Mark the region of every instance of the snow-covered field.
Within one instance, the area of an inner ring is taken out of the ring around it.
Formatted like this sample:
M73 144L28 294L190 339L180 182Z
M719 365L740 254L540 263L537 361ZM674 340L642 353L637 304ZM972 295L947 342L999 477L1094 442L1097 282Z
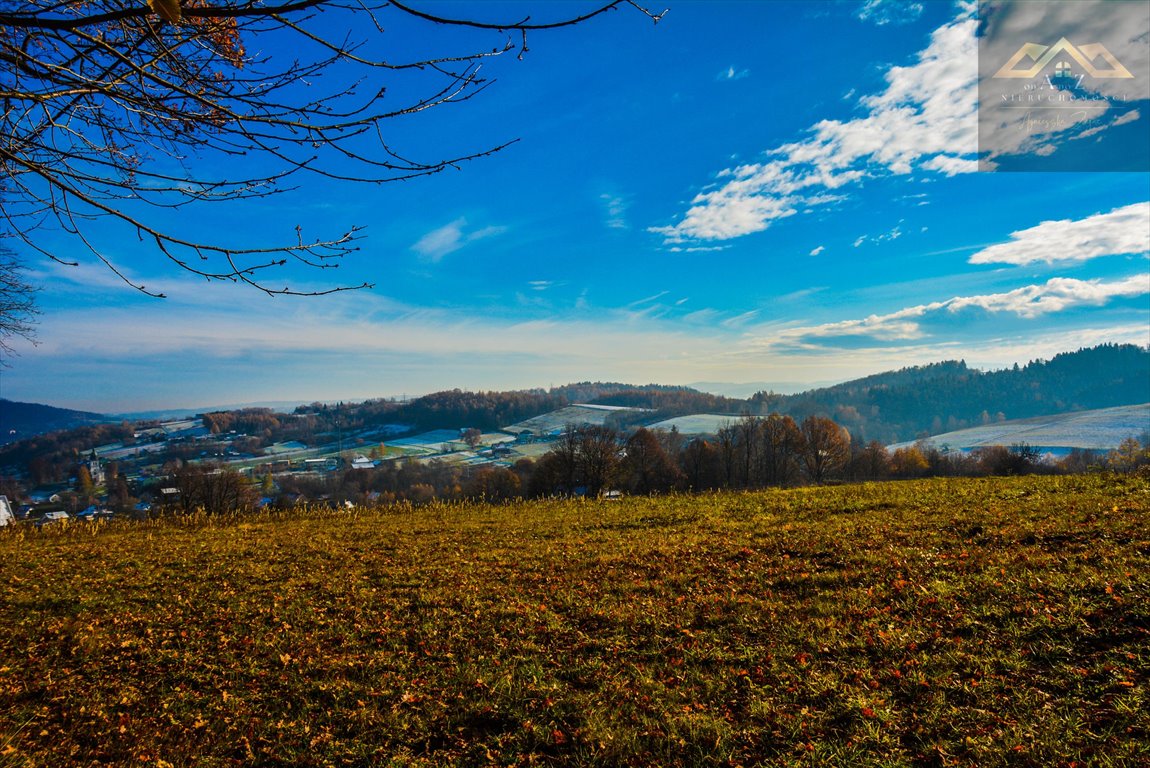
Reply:
M698 435L714 435L725 426L738 422L740 417L729 415L705 414L695 414L668 419L651 425L648 429L659 429L669 431L676 427L680 434L689 436Z
M630 411L642 411L646 409L594 405L571 405L518 423L504 428L504 431L516 434L527 430L536 436L556 434L563 431L568 425L579 426L593 425L598 426L603 425L610 416L616 413Z
M1042 449L1063 449L1078 448L1096 450L1111 450L1128 437L1140 438L1144 432L1150 431L1150 403L1119 407L1008 421L932 436L925 441L940 448L963 450L987 446L1023 443ZM894 449L915 444L907 442L889 446Z
M399 438L386 441L387 447L400 449L414 454L425 453L438 453L444 450L461 450L467 446L460 438L460 431L456 429L435 430L404 438Z
M412 436L387 440L386 444L389 448L400 449L408 453L415 454L440 453L445 451L463 451L470 448L461 438L461 430L444 429L427 432ZM482 433L478 445L489 446L512 441L510 436L500 433Z

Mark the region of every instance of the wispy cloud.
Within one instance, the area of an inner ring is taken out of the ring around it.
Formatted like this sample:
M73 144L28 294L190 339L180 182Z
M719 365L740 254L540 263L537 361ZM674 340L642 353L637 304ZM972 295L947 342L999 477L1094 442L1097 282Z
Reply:
M29 271L28 276L38 284L51 287L54 292L67 295L74 299L84 297L96 299L101 297L106 304L108 295L117 295L121 297L137 297L147 302L157 301L132 290L129 283L142 286L152 293L164 294L174 301L183 293L199 294L204 284L202 280L190 280L190 274L185 273L174 277L169 275L146 274L134 269L121 266L120 270L127 280L123 279L102 265L90 263L66 264L53 261L46 261L41 265Z
M1150 201L1126 206L1078 220L1065 219L1045 221L1033 227L1011 233L1010 241L985 248L972 255L968 261L972 264L990 264L997 263L1023 265L1039 262L1050 264L1057 262L1082 262L1103 256L1150 253Z
M664 290L652 295L633 301L625 306L628 309L634 309L646 305L650 305L669 294L669 291Z
M874 242L886 242L895 240L902 236L901 223L894 226L890 231L881 234L873 238Z
M697 194L680 221L672 225L649 228L670 243L703 240L727 240L760 231L800 211L843 198L841 190L872 174L907 174L916 169L947 175L977 171L977 48L972 7L964 6L960 17L934 31L929 44L909 67L892 67L886 74L886 90L859 99L858 105L866 114L848 121L822 120L809 129L804 139L769 150L767 161L726 169L718 174L719 187Z
M872 236L868 235L859 236L853 243L853 247L858 247L867 242L878 244L879 243L888 242L899 239L903 234L901 226L904 220L900 220L900 222L887 232Z
M733 66L730 66L718 74L716 79L722 81L731 81L744 79L750 75L750 69L737 69Z
M722 321L720 325L725 328L732 329L742 328L752 322L759 314L759 310L751 310Z
M882 26L889 24L903 24L913 22L920 17L924 9L923 3L917 2L906 2L906 0L866 0L856 13L856 18Z
M683 316L682 320L688 324L709 325L714 323L720 319L722 315L721 311L711 308L706 308L691 312Z
M1141 116L1140 111L1135 109L1124 113L1107 122L1102 122L1094 127L1082 130L1078 134L1067 137L1071 140L1080 140L1094 136L1116 127L1139 120Z
M600 194L600 199L605 205L607 217L606 224L609 228L616 229L625 229L629 228L629 224L626 218L626 213L629 206L629 201L624 197L607 193Z
M820 245L810 251L809 254L811 256L817 256L821 254L825 249L825 245Z
M719 245L721 246L690 246L686 247L680 246L670 246L667 251L674 253L699 253L714 252L726 250L728 246Z
M488 226L468 231L468 222L463 216L451 222L427 233L411 246L411 250L415 251L422 260L436 264L444 257L474 242L503 233L508 228L500 226Z

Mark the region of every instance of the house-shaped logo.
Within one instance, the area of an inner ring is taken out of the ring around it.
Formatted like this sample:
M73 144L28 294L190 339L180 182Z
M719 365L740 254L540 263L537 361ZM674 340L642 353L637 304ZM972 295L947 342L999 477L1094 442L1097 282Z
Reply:
M1095 78L1120 78L1125 79L1135 77L1101 42L1076 47L1064 37L1052 46L1030 43L1023 44L1015 53L992 77L997 78L1035 78L1061 53L1075 60L1084 69L1086 74ZM1069 72L1069 65L1060 61L1057 74L1061 75ZM1021 61L1028 58L1034 64L1026 69L1018 68ZM1100 68L1094 65L1100 57L1109 68Z

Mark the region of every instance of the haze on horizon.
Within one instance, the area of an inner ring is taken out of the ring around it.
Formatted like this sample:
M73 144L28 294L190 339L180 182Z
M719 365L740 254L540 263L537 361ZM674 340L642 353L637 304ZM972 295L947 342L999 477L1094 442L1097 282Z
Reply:
M363 248L334 272L292 274L293 281L373 282L377 288L317 298L269 297L240 286L207 283L169 268L144 244L125 237L114 255L134 279L168 295L164 301L144 297L98 265L30 261L42 311L38 346L23 345L0 373L0 397L108 413L253 402L359 400L449 389L516 390L591 380L665 384L770 382L817 385L920 364L963 358L973 368L996 369L1106 342L1150 345L1150 176L1141 172L978 173L976 20L974 3L787 0L776 2L674 2L659 25L620 12L573 29L535 36L522 62L510 54L487 65L498 82L473 101L396 124L395 144L419 153L443 146L477 148L520 137L509 149L451 172L400 185L375 187L315 180L290 195L205 211L177 224L274 238L299 224L316 233L367 224ZM1116 107L1107 124L1146 127L1150 101ZM517 4L492 3L483 12L501 18ZM549 14L587 3L549 3ZM849 57L827 56L827 40Z

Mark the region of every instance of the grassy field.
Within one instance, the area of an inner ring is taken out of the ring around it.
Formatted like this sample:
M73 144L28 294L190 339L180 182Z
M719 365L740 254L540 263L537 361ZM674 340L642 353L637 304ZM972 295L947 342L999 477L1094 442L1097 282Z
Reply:
M91 527L3 532L0 542L0 766L227 766L586 765L590 766L913 765L1133 766L1150 764L1150 483L1122 476L930 481L602 502L554 501L504 506L444 506Z

